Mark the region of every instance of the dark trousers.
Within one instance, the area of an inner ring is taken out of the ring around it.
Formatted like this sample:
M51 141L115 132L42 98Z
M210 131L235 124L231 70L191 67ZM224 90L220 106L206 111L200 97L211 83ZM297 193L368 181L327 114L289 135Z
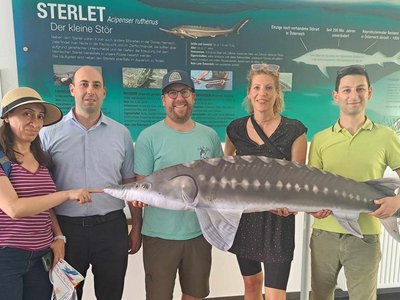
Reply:
M104 216L78 217L73 217L57 216L62 230L67 239L65 260L75 268L85 277L90 264L91 265L94 278L95 295L98 300L119 300L122 298L128 255L128 231L126 218L122 210L119 210L108 214ZM78 299L82 299L83 287L83 282L77 288Z
M31 251L14 248L0 247L0 300L39 300L50 299L53 288L49 280L49 274L45 270L41 260L41 257L50 251L49 249L41 251Z

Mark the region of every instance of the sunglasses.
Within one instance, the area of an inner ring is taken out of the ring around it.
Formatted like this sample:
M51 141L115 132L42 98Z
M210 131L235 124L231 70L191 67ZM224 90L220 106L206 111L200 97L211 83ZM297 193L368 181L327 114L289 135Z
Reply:
M262 63L264 64L253 64L251 65L251 69L255 71L264 70L275 73L278 73L280 68L280 66L275 64L268 64Z

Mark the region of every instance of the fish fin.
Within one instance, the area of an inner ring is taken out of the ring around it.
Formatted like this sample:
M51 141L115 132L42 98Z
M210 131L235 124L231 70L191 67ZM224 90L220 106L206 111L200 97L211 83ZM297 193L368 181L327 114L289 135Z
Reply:
M321 72L328 78L329 78L329 77L326 66L322 65L317 65Z
M245 24L251 20L250 18L247 18L242 20L238 23L232 28L231 29L232 32L236 32L236 34L239 34L241 29Z
M348 233L360 238L364 237L363 236L363 235L360 228L358 223L359 213L343 213L333 212L333 214L336 219L343 229L345 229Z
M380 219L380 220L382 224L385 228L388 233L397 241L400 242L400 235L399 228L399 224L396 217L391 217L384 219Z
M199 38L195 35L193 35L186 32L181 32L180 35L181 33L182 37L187 37L195 39Z
M203 235L208 242L212 245L221 250L226 251L231 248L238 228L242 213L242 211L205 209L200 208L196 208L196 213Z
M378 51L378 52L375 53L371 56L377 58L382 58L380 59L385 58L387 58L384 54Z
M367 184L382 192L386 195L388 196L392 196L396 195L395 190L399 188L400 188L400 179L396 178L380 178L382 179L371 180L364 182Z

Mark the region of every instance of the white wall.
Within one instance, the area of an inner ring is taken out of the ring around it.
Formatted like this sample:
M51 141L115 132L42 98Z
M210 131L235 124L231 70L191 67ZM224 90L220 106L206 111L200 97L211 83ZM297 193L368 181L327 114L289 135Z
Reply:
M210 293L209 297L217 297L242 295L243 289L242 278L234 255L230 253L221 251L213 248L213 259L210 282ZM142 259L142 250L140 252L129 257L129 264L125 281L125 286L123 300L145 300L144 281L144 275ZM302 254L303 222L304 214L300 213L296 217L296 244L295 257L292 266L288 287L288 292L300 291L301 267ZM95 299L94 294L92 277L91 272L84 290L85 299ZM180 290L179 283L177 280L174 293L174 300L180 299Z
M12 14L12 5L11 0L1 0L0 19L0 60L1 88L3 94L9 90L18 86L16 61L14 32ZM211 277L211 292L210 297L217 297L239 295L242 293L242 281L238 266L234 255L213 249L213 261ZM144 275L141 250L140 252L129 257L129 266L127 271L124 295L123 300L134 299L138 300L145 299L144 284ZM288 291L300 291L302 234L303 228L303 214L298 214L296 225L296 247L295 256L290 277ZM89 275L85 288L85 299L95 299L93 289L93 283L92 276ZM177 283L174 295L174 299L180 299L179 286Z
M3 94L9 90L17 86L17 69L16 65L15 44L13 23L12 14L12 9L11 0L1 0L0 19L0 67L1 89Z

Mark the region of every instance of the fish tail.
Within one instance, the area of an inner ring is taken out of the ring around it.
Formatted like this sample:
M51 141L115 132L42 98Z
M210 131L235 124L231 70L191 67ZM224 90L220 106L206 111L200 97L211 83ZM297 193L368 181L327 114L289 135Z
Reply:
M236 32L236 34L239 34L241 29L246 23L250 21L250 18L247 18L242 20L238 23L232 28L232 32Z
M399 66L400 64L400 51L392 57L394 63L398 64Z

